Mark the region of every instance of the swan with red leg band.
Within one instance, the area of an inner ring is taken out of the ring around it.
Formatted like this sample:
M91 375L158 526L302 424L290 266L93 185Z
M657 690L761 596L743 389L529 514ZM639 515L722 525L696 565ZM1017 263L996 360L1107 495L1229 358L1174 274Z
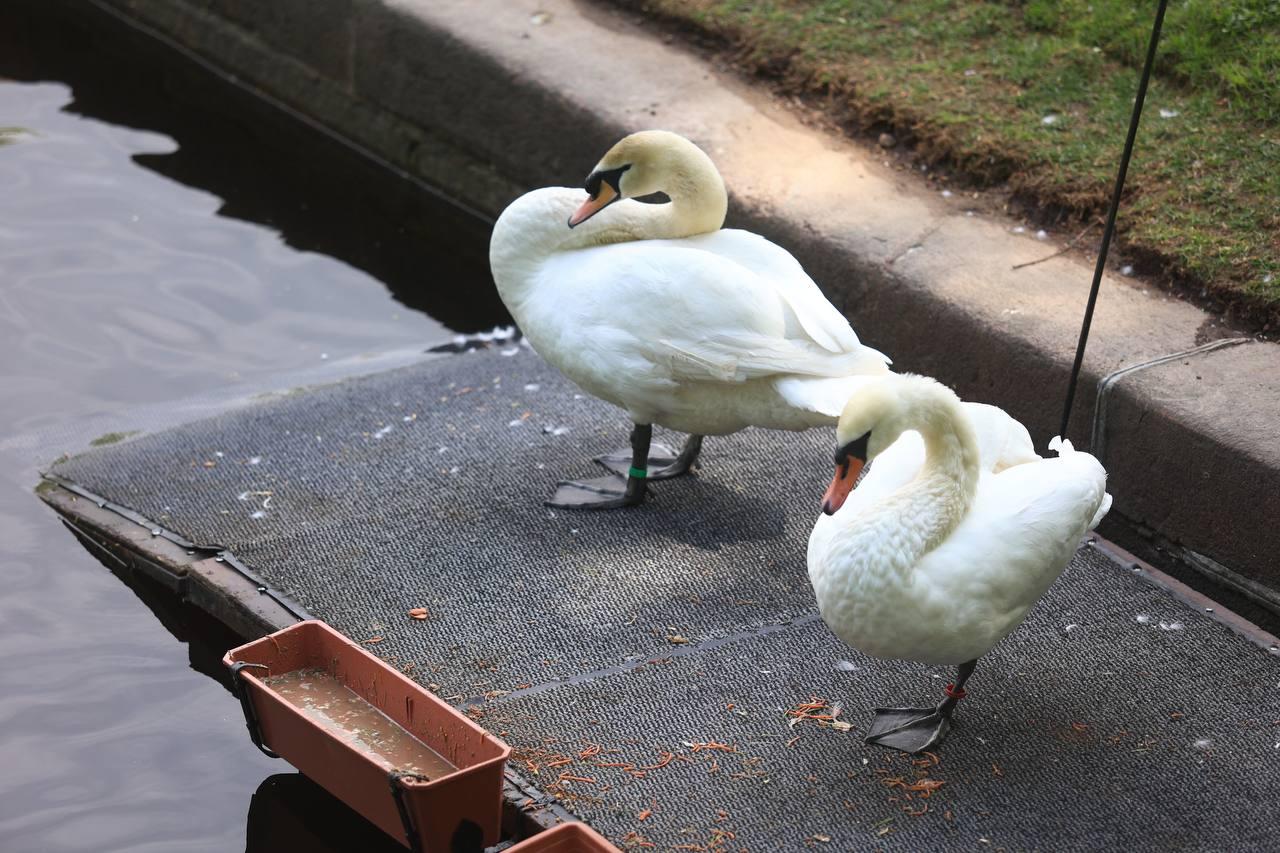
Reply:
M1066 566L1084 534L1099 522L1110 506L1105 472L1097 460L1058 438L1049 443L1057 457L1036 456L1025 428L998 408L960 401L949 389L924 376L892 375L868 380L848 400L837 426L836 470L808 544L808 569L823 619L841 639L872 657L957 666L957 678L938 705L930 707L877 708L867 741L910 752L929 749L945 737L978 659L1017 627Z

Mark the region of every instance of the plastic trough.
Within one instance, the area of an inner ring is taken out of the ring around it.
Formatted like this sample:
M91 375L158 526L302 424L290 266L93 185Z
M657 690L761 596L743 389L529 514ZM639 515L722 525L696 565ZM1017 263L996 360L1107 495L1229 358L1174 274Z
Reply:
M267 754L283 758L411 850L428 853L479 850L499 842L503 779L510 748L418 684L320 621L304 621L232 650L224 656L255 744ZM351 702L371 705L413 737L381 723L372 736L355 726L353 735L325 723L320 711L305 708L287 698L283 682L292 675L305 690L313 682L346 686L359 697ZM427 747L451 764L423 777L418 764L397 767L390 751L369 746L389 731L402 746Z
M609 843L605 838L583 823L567 823L531 837L507 849L504 853L619 853L618 848Z

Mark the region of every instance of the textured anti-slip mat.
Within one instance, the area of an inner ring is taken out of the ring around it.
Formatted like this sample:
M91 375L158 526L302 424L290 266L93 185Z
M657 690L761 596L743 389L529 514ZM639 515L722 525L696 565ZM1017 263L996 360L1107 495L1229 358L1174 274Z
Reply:
M1280 779L1280 659L1190 609L1096 551L1085 549L1024 626L981 663L953 733L930 768L860 743L874 705L936 702L948 672L866 659L835 641L817 619L804 565L804 547L829 473L832 430L793 434L753 431L708 441L698 476L655 484L644 508L612 513L551 512L540 503L561 476L599 476L589 456L625 445L629 426L620 411L582 395L524 347L430 359L419 365L266 400L260 405L89 453L58 465L55 472L201 543L223 545L314 614L358 640L384 638L372 647L442 694L467 701L472 712L521 751L516 766L620 843L692 850L865 849L1276 849L1273 801ZM812 698L838 703L852 731L786 715ZM429 608L427 621L407 618L413 607Z

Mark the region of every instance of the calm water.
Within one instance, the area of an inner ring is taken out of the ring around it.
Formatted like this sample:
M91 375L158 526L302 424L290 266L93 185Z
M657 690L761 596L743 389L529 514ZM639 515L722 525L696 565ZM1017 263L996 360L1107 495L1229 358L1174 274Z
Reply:
M152 425L169 401L270 386L267 376L351 359L361 353L431 345L454 333L419 309L423 308L461 332L502 322L483 264L485 228L335 151L336 146L279 123L202 77L171 69L172 59L111 35L107 41L127 44L129 60L104 52L92 34L52 28L9 7L0 11L0 229L0 635L4 687L0 699L0 850L38 851L295 849L306 815L322 815L328 849L372 849L386 843L308 784L251 747L235 700L213 678L221 652L237 640L143 585L130 589L74 539L32 494L39 468L63 452L80 449L99 423L125 429Z

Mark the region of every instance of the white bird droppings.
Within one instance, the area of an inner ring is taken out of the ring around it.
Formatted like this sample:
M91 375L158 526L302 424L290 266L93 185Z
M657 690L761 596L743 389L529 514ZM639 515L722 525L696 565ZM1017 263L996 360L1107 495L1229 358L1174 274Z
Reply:
M858 666L847 660L837 660L834 666L834 670L847 672L856 670Z
M1164 119L1170 119L1179 116L1179 111L1160 107L1159 112L1160 117Z
M1135 621L1139 624L1146 625L1152 623L1152 617L1147 614L1143 613L1144 614L1137 614L1135 617Z
M1167 622L1162 620L1159 624L1160 629L1167 631L1179 631L1184 630L1184 624L1178 621Z
M523 386L525 391L530 392L535 392L540 390L540 385L536 383L530 383Z

